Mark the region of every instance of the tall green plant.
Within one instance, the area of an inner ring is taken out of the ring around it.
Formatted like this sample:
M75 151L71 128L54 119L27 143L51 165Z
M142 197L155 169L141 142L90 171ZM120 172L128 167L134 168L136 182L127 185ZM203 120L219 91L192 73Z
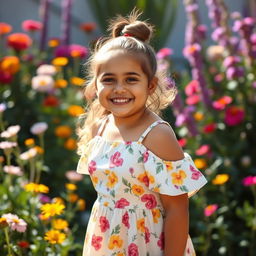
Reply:
M88 1L102 31L106 31L109 19L114 18L118 13L125 16L131 12L134 7L136 7L142 11L143 11L142 18L147 20L151 23L155 25L155 36L152 43L157 50L164 46L165 43L172 30L175 20L177 11L177 7L178 1L174 0L170 1L171 0L128 0L88 0Z

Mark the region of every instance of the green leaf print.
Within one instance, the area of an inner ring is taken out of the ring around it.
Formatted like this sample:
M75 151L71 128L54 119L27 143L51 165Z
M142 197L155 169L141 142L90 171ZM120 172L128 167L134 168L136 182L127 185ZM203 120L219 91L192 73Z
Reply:
M160 162L157 163L156 172L157 174L163 170L163 164Z
M115 190L111 190L110 193L111 196L114 197L115 197Z
M132 238L132 242L133 242L137 239L137 235L134 235Z
M124 178L122 178L122 181L124 185L129 187L130 188L131 188L131 184Z
M120 232L120 225L117 225L112 231L111 235L115 234L119 234Z
M128 148L128 152L131 154L133 154L134 151L133 150L131 146Z
M128 188L124 189L124 192L127 193L130 191L130 192L132 191Z
M135 210L137 209L129 209L128 211L131 213L135 213L136 211Z
M140 156L138 159L137 163L142 163L143 161L143 156Z
M180 186L181 191L188 192L188 190L186 186L184 185L185 186Z

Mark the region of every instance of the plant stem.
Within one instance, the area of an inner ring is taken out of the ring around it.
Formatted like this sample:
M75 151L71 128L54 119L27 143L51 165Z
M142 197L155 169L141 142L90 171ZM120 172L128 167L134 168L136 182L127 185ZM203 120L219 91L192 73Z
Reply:
M10 240L9 239L8 228L4 228L4 231L7 245L8 251L8 256L12 256L11 249Z

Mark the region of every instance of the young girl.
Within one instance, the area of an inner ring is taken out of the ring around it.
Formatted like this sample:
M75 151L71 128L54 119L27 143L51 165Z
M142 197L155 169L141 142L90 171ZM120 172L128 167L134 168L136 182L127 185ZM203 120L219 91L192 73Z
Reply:
M169 89L164 78L157 73L157 64L154 50L148 43L152 33L152 28L148 23L137 20L138 15L134 13L127 18L118 17L111 25L112 37L104 39L96 45L96 49L89 63L90 76L85 93L90 105L84 124L79 131L79 150L81 155L76 172L90 175L93 184L98 194L98 198L94 204L88 225L83 252L83 256L174 256L195 255L191 240L188 235L189 223L188 200L188 194L199 189L207 182L203 175L198 171L189 155L183 152L170 125L155 114L168 105L173 99L175 95L175 89Z

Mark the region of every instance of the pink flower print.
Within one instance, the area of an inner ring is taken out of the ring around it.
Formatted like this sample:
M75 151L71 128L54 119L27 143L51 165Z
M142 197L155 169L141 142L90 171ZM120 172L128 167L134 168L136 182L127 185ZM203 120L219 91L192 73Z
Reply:
M190 169L192 173L192 174L191 178L195 180L197 180L202 176L201 172L197 170L191 165L190 164Z
M93 173L96 169L96 162L92 160L92 161L89 162L88 170L91 176Z
M100 223L101 232L105 232L110 227L108 219L104 216L101 216L99 221Z
M129 168L129 172L130 172L132 176L134 172L134 168L130 167L132 168Z
M145 229L145 243L149 243L150 241L150 233L148 228L146 226Z
M127 210L124 215L122 217L122 223L128 228L130 228L129 220L129 216Z
M160 250L164 250L164 233L163 231L160 235L158 242L157 240L157 245L162 249Z
M110 168L121 166L122 166L123 162L123 158L120 158L121 154L121 153L117 151L117 152L114 153L110 158Z
M146 202L145 206L147 207L145 208L151 209L155 208L157 205L156 199L154 195L150 194L145 194L141 197L141 201L144 202Z
M128 256L139 256L138 247L135 243L131 243L128 247Z
M115 208L121 208L121 209L125 208L125 207L130 205L130 203L124 198L122 198L115 203Z
M132 143L132 141L127 141L126 140L125 145L131 145Z
M91 244L95 249L97 252L101 247L101 243L103 239L101 236L97 236L94 234L93 234L91 242Z
M144 163L148 161L149 153L148 151L147 151L143 153L143 161Z

